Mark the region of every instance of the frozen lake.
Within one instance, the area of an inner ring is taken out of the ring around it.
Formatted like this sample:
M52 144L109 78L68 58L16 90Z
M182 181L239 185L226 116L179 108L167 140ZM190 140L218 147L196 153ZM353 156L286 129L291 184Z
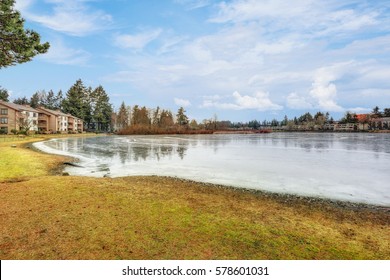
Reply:
M232 135L128 136L117 136L86 138L53 139L49 141L33 144L38 148L47 152L72 156L79 158L81 167L68 167L66 171L73 175L101 177L105 175L112 177L135 175L152 175L173 176L198 181L277 192L319 197L386 206L390 206L390 134L330 133L272 133L270 134Z

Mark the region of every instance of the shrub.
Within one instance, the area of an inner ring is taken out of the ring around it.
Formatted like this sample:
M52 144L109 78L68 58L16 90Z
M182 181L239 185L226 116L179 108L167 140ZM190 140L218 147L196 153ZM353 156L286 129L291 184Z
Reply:
M21 135L26 135L29 133L25 130L21 130L16 134Z

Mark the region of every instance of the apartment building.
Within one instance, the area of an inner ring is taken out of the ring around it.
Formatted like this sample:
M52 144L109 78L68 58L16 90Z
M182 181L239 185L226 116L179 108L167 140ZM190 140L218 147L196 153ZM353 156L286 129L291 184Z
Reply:
M68 130L71 131L75 132L79 132L83 131L83 120L80 119L69 114L67 114L68 122Z
M38 132L38 119L39 111L29 106L25 105L20 105L4 101L0 101L0 129L3 133L7 134L14 130L18 131L21 130L26 130L34 132Z
M10 134L14 130L18 131L23 130L27 130L31 132L52 133L58 133L79 132L83 131L83 120L80 119L69 114L64 113L59 110L52 110L42 107L37 108L35 109L27 105L20 105L3 101L0 101L0 129L2 133Z
M83 131L83 121L80 119L69 114L64 113L59 110L51 110L44 107L39 107L37 110L40 112L39 117L39 125L40 131L44 132L53 133L58 132L62 133L73 132L79 132Z

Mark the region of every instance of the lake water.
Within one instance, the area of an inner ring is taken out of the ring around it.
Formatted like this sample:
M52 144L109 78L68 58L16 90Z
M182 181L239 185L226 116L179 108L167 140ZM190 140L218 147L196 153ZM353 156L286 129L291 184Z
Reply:
M175 176L182 178L225 185L263 190L280 193L287 193L365 203L386 206L390 206L390 134L328 133L270 133L272 134L228 135L153 136L118 136L82 138L55 139L35 144L37 148L47 152L72 156L79 158L81 167L68 167L66 171L73 175L106 177L115 177L133 175L152 175Z

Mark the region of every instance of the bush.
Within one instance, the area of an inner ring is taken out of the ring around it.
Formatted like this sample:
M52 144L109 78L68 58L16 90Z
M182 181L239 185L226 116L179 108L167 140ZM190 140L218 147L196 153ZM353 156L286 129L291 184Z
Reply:
M16 134L21 135L26 135L29 133L25 130L21 130Z
M15 135L19 132L15 129L12 129L11 132L12 133Z

